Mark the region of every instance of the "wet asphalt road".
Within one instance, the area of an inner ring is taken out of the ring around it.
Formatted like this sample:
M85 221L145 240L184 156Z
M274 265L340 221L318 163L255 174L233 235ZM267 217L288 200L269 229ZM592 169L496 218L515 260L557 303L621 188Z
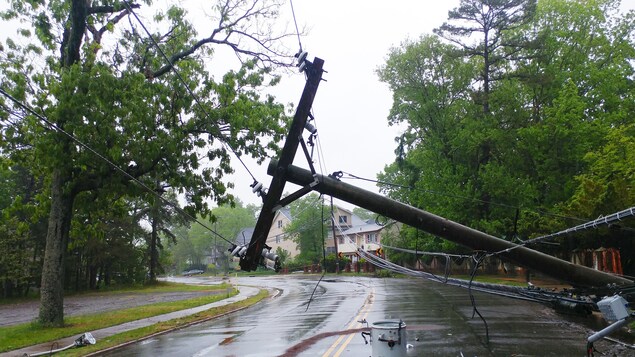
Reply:
M357 322L364 318L370 323L387 319L402 319L407 325L407 339L412 348L408 350L407 356L585 356L585 339L591 330L582 325L594 321L574 317L558 315L549 308L533 303L479 293L475 294L477 308L486 319L489 330L489 343L487 343L485 324L478 317L472 318L472 307L467 290L432 282L410 279L381 279L361 277L347 277L325 278L315 290L314 296L307 311L307 304L319 277L318 276L259 277L237 279L234 283L280 288L279 294L247 310L138 343L112 353L107 356L281 356L290 351L286 356L371 356L371 345L365 345L359 331L320 338L324 335L365 326Z

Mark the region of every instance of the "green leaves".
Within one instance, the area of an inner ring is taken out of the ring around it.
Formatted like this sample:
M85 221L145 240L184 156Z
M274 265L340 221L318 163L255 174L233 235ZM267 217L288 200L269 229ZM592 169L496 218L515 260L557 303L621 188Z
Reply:
M277 149L286 121L283 105L259 94L265 83L277 83L277 77L265 66L257 66L255 61L247 60L241 69L228 73L220 84L215 83L208 71L209 59L216 45L235 45L218 40L200 43L184 9L173 6L154 23L144 23L150 28L158 28L153 36L180 72L180 78L173 73L163 57L119 3L108 1L99 4L56 0L46 2L17 0L1 15L5 19L16 19L26 26L20 33L29 37L21 41L7 39L0 54L0 83L5 90L46 117L50 124L5 101L1 133L2 153L11 156L11 168L18 166L26 168L36 181L46 186L35 189L41 207L61 207L50 202L60 198L71 205L63 212L51 212L52 224L62 227L49 240L57 243L59 256L63 256L64 244L70 240L73 252L81 255L76 263L81 268L90 264L106 264L115 255L99 254L106 241L118 248L117 257L125 253L127 246L132 259L126 269L139 269L139 250L126 245L128 235L101 220L121 221L119 202L151 201L141 185L180 191L185 210L192 214L208 214L211 202L224 203L234 199L226 190L233 184L225 182L224 175L232 171L230 154L223 145L229 145L238 153L262 158ZM242 24L259 13L271 14L273 7L246 8L245 18L240 16L242 9L229 2L218 7L229 22L221 29L228 32L240 27L247 39L252 34L268 47L276 42L275 37L265 41L266 33ZM61 278L51 284L58 290L52 295L61 296ZM53 275L61 276L64 267L58 264ZM201 100L201 107L195 101L190 90ZM5 119L12 121L9 130L5 130ZM141 181L142 185L131 184L131 177ZM267 52L267 59L283 54ZM241 42L233 49L245 52ZM120 241L107 232L123 236Z
M570 211L583 213L585 217L593 217L631 207L635 201L635 150L635 123L624 126L609 129L605 144L599 147L585 155L585 160L589 165L588 171L576 177L578 184L569 206Z
M285 234L291 237L297 244L300 253L296 259L309 263L317 263L322 259L324 239L327 235L326 223L324 220L329 218L323 215L324 212L330 212L328 208L322 206L322 202L317 194L310 194L302 198L293 202L290 206L290 212L292 219L291 223L285 227Z
M390 85L394 100L388 121L392 124L407 124L407 129L400 139L397 160L385 169L380 178L409 188L383 187L394 197L441 215L501 237L529 237L562 229L579 222L562 220L562 215L593 218L632 206L632 156L619 148L631 148L635 87L633 83L635 48L632 15L620 16L616 12L618 2L609 0L581 2L558 0L539 2L534 10L532 2L467 0L450 13L450 20L435 32L450 43L426 35L414 43L407 42L390 52L387 62L378 72L380 79ZM413 233L406 230L402 235L404 245L413 248ZM437 249L444 248L429 236L419 243ZM517 22L504 20L504 12L514 12ZM483 36L474 44L474 31ZM515 217L517 206L520 210L518 222ZM497 16L502 20L489 22Z

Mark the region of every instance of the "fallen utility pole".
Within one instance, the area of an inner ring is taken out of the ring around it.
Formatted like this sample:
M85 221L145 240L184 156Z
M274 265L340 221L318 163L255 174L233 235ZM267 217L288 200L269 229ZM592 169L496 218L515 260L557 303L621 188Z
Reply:
M284 167L285 175L282 179L305 187L316 180L320 183L311 188L323 194L329 195L416 228L475 250L482 250L490 252L500 252L510 248L515 248L501 253L500 256L511 261L577 287L595 288L605 288L613 283L617 286L633 285L633 281L583 266L571 263L523 246L519 246L515 244L422 210L356 187L328 176L313 174L309 171L292 165ZM268 168L268 174L273 175L281 169L277 160L272 160Z

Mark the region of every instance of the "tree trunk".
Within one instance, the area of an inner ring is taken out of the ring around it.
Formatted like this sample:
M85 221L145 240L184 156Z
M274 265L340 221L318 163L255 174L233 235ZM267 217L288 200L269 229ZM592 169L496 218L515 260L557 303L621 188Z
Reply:
M156 282L156 277L158 262L158 258L157 239L158 241L157 223L158 217L157 219L156 198L153 204L152 228L149 247L150 262L149 267L149 282Z
M64 259L69 236L73 196L63 190L68 179L61 169L57 169L53 173L51 187L51 203L41 284L41 298L39 316L39 322L46 326L62 326L64 317L63 304Z
M98 268L94 265L90 265L88 269L89 273L89 277L88 275L89 281L89 290L96 290L97 272Z
M81 274L81 256L79 252L76 252L77 258L75 272L75 291L78 292L80 288Z
M105 268L104 279L104 285L107 287L111 285L111 263L107 264Z

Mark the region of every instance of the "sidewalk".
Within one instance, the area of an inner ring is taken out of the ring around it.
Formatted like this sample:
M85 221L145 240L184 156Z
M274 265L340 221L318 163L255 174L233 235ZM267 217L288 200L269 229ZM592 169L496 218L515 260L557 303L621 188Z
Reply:
M247 299L258 294L259 288L248 286L239 286L239 292L237 295L212 303L196 307L134 321L93 331L84 331L91 332L98 344L101 340L116 334L152 325L158 323L195 314L212 308L226 305ZM57 340L3 353L0 353L0 357L27 356L31 354L49 351L49 350L66 346L72 344L79 335Z

